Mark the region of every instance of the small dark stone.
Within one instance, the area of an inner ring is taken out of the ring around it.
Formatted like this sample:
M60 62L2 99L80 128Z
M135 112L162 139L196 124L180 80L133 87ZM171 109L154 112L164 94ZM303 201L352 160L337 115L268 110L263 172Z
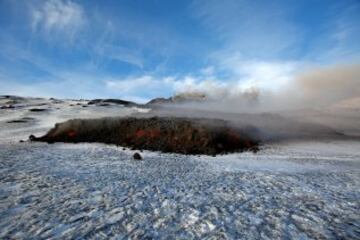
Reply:
M134 152L133 159L136 160L142 160L143 159L141 155L137 152L135 154Z
M24 140L21 140L18 142L23 143L24 143Z
M47 109L35 108L31 108L33 109L29 109L29 111L34 112L42 112L47 111Z
M30 135L29 138L30 141L35 141L37 139L34 135Z
M7 123L25 123L28 121L24 120L10 120L12 121L7 121Z

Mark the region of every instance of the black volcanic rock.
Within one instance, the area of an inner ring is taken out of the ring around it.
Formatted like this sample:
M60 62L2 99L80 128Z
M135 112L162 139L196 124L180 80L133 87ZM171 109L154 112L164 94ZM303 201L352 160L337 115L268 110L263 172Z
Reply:
M88 103L88 105L98 105L105 106L105 104L117 104L127 106L135 106L139 104L133 102L119 99L93 99L95 100L90 100Z
M151 100L147 103L145 104L148 105L153 106L167 104L179 103L194 102L198 102L202 101L206 99L206 95L202 93L198 93L196 92L194 93L186 93L178 94L169 98L156 98Z
M141 155L139 155L141 154L137 152L133 154L133 159L136 160L142 160L143 159Z
M154 99L153 99L146 103L146 105L159 105L163 104L172 103L172 102L171 98L156 98Z
M41 112L48 111L48 109L38 108L32 108L28 110L31 112Z
M7 123L26 123L30 121L34 121L35 119L31 117L24 117L20 119L16 119L7 121Z
M19 120L12 120L6 122L8 123L25 123L28 121L21 119L17 119Z
M29 138L30 141L36 141L37 139L34 135L30 135Z
M25 98L17 96L11 95L0 95L0 99L5 99L20 100L24 100Z

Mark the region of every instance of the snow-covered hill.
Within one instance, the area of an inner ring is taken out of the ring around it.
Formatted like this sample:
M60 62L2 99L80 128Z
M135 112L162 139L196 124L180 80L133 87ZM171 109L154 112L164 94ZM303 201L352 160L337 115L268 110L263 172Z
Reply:
M0 105L5 106L0 113L0 239L52 238L57 239L128 239L167 239L176 237L183 239L359 239L360 179L360 142L352 140L312 140L267 144L257 153L240 153L214 157L167 154L146 151L142 152L143 161L133 161L133 150L99 144L55 144L20 142L31 134L42 135L55 123L73 118L92 118L106 116L127 116L152 110L118 105L88 105L86 100L68 100L21 98L0 98Z

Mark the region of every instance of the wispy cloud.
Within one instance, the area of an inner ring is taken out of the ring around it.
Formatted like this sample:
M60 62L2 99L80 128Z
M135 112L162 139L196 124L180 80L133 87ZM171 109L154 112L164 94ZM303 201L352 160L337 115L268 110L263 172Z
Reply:
M242 88L249 88L253 87L257 88L261 88L269 90L277 90L283 87L291 81L296 72L300 71L304 63L292 61L272 61L250 60L246 61L240 58L240 59L229 58L223 60L222 67L226 69L232 73L232 78L238 81Z
M334 19L330 22L329 27L331 30L329 34L330 35L329 39L332 40L332 45L330 50L326 55L326 57L330 58L334 61L347 61L360 60L360 47L356 40L360 38L360 19L359 15L360 9L360 1L354 1L353 4L346 5L344 8L339 11L338 9L333 9L334 12L336 12Z
M31 23L32 31L36 33L40 33L46 35L46 37L51 37L58 36L65 37L73 41L75 37L84 26L86 22L86 17L84 9L78 4L69 0L48 0L50 1L41 2L31 7Z
M97 44L94 48L95 58L94 56L93 60L95 64L101 64L105 62L103 61L110 60L117 61L125 63L132 65L141 69L144 67L144 62L143 58L142 53L140 50L136 49L131 49L124 47L106 43L100 44L102 45ZM101 62L99 62L99 58L100 59L104 60Z
M195 2L192 8L195 15L203 24L206 28L213 32L213 37L219 39L223 44L223 50L232 51L237 51L246 58L267 57L272 57L280 52L292 46L296 43L298 36L298 32L295 25L289 20L287 10L278 7L276 2L272 1L263 2L261 5L256 1L239 1L235 0L217 1L213 0L207 1L200 0Z

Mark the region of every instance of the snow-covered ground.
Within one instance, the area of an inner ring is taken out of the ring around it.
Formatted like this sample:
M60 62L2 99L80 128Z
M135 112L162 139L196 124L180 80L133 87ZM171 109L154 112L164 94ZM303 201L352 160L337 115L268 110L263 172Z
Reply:
M28 100L27 104L14 109L0 109L0 239L44 238L65 239L75 238L82 239L146 239L190 239L194 238L217 239L360 239L360 141L326 141L278 143L265 146L259 153L241 153L214 157L202 156L187 156L143 151L144 161L132 161L132 150L101 144L72 144L18 143L20 139L25 139L31 134L42 135L56 122L76 117L124 116L147 110L117 106L96 106L82 107L87 102L69 101L57 102L41 100ZM40 108L50 108L43 112L29 112L34 104L45 103ZM32 118L25 123L7 123L24 117Z

